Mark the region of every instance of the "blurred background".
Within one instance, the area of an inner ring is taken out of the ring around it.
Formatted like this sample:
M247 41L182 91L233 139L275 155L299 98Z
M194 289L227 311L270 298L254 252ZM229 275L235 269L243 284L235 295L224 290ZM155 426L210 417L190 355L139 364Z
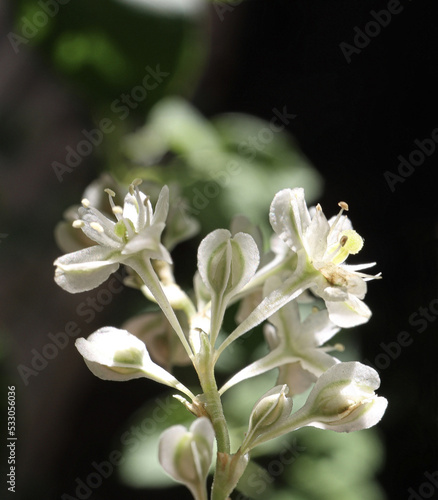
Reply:
M62 291L53 281L53 262L62 252L53 232L66 210L80 201L88 184L108 172L122 184L138 176L160 183L177 184L174 198L182 202L187 217L200 219L199 232L173 250L176 276L188 287L195 268L195 251L203 235L217 227L227 227L233 214L242 212L268 232L267 208L276 191L285 187L304 186L309 203L319 201L328 215L336 214L338 200L348 201L352 221L366 242L357 262L375 262L384 279L370 283L366 302L374 313L371 322L339 336L347 348L342 357L374 365L383 380L379 393L390 400L386 415L377 428L345 436L316 430L295 433L289 444L293 459L278 463L278 448L257 460L271 475L254 468L254 488L233 498L345 500L438 498L437 410L438 216L436 185L438 128L437 97L438 72L437 5L433 1L241 0L211 2L206 0L2 0L0 4L0 336L2 415L6 415L7 386L16 386L17 416L17 499L98 499L191 498L183 488L170 486L156 467L157 407L166 415L166 425L186 419L156 383L138 380L123 384L104 382L92 376L74 347L74 337L88 335L103 325L119 325L145 308L144 299L133 289L104 284L100 289L75 296ZM238 420L254 403L255 382L230 398L231 418ZM46 346L66 330L72 331L70 340L53 352ZM249 342L241 347L240 357L252 360L260 350ZM6 468L6 446L0 453ZM7 491L3 471L1 489Z

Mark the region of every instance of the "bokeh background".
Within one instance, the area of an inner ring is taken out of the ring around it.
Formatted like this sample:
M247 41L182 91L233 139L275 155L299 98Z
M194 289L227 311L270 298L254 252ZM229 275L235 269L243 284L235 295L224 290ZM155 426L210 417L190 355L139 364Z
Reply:
M208 206L199 210L202 231L191 240L180 244L174 252L177 277L187 284L195 267L193 255L202 236L213 228L228 225L231 215L239 210L267 227L267 206L278 188L304 185L310 201L318 200L329 215L335 214L338 200L347 200L354 225L367 241L358 261L376 261L384 280L370 283L367 301L374 315L368 324L342 334L347 356L376 366L383 382L379 393L389 398L389 410L376 429L345 436L320 431L297 433L298 458L282 473L262 481L262 498L313 500L438 498L438 472L437 421L438 212L436 142L429 142L429 153L412 157L416 165L399 169L400 155L407 159L437 129L438 39L436 35L437 4L432 1L251 0L214 3L202 0L63 0L2 0L0 7L0 209L1 411L4 416L7 386L16 385L18 445L17 499L77 498L77 478L84 479L115 450L123 451L122 436L167 396L158 385L139 380L124 384L102 382L89 374L72 341L51 360L31 366L50 338L74 320L85 337L103 324L119 325L146 306L137 291L128 288L113 295L107 305L96 304L99 291L72 297L53 283L53 260L61 254L52 232L68 207L79 202L87 185L107 171L123 182L139 175L158 181L178 181L189 206L196 207L196 193L209 192ZM141 469L130 477L121 465L83 498L101 499L190 498L183 488L159 489L145 436L129 450L125 462ZM79 162L63 171L69 147L74 148L106 119L115 126ZM269 122L278 111L285 119L285 131L269 135ZM150 71L159 84L146 92L136 89ZM97 312L89 323L78 312L85 302ZM275 451L258 462L268 468L275 458ZM243 398L230 401L238 415ZM240 355L254 356L251 342ZM239 174L226 169L237 160ZM7 491L3 468L1 489ZM2 465L8 452L3 445Z

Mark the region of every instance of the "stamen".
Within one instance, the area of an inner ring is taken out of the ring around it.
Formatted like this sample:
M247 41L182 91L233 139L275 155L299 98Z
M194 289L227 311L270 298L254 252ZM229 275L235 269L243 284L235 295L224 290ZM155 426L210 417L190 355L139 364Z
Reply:
M142 179L137 178L133 180L129 187L129 192L133 197L135 193L135 192L140 184L143 182Z
M338 204L339 207L344 210L347 211L349 210L349 207L347 203L342 201L341 200Z
M117 206L115 204L112 208L112 212L116 215L122 215L123 213L123 208L121 206Z
M335 351L342 352L345 350L345 346L344 345L340 343L336 343L335 345L329 345L322 347L318 348L324 352L328 352Z
M104 231L102 225L96 222L91 222L90 225L91 228L100 233L103 233Z
M83 200L82 198L81 204L82 204L84 208L89 208L90 206L90 201L88 199L84 198Z
M331 233L338 223L341 217L344 210L347 211L348 211L349 208L347 203L342 201L341 200L338 204L338 205L341 209L336 218L331 226L328 234L330 235Z
M72 226L75 228L82 228L85 224L83 220L78 220L80 219L73 221Z
M144 207L146 208L145 213L145 225L148 226L151 224L150 197L148 196L147 195L143 202Z
M116 195L116 193L112 190L110 188L106 188L105 190L104 188L104 192L105 192L111 197L115 197Z

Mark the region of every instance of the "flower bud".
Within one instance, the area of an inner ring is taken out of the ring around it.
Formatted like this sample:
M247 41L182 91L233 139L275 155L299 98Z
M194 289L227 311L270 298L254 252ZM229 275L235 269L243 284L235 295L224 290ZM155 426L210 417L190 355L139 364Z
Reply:
M161 435L159 446L159 461L166 472L177 481L186 485L190 490L196 499L199 497L195 494L205 488L205 483L212 461L214 434L213 426L207 417L201 417L195 420L188 431L183 425L176 425L169 428Z
M266 393L256 402L250 415L248 432L242 445L241 450L243 454L247 453L252 447L252 441L256 439L262 434L270 430L274 427L284 422L289 416L291 412L293 403L292 399L286 396L289 390L287 385L280 385L273 388Z
M144 343L138 338L127 331L111 327L104 327L91 334L87 339L81 338L77 339L75 344L79 352L84 358L85 362L92 373L103 380L124 381L144 377L175 388L192 398L193 394L189 390L167 371L152 361Z
M247 284L254 274L259 264L259 253L256 244L251 236L245 233L239 233L232 237L230 231L223 229L218 229L209 234L200 244L198 252L198 268L203 281L212 294L219 296L230 296L238 292L243 286Z
M298 417L298 413L307 414L308 421L305 425L342 432L348 432L368 428L376 424L382 418L387 406L387 400L376 395L374 391L380 384L379 376L375 370L358 362L338 363L330 368L318 379L305 404L293 417Z

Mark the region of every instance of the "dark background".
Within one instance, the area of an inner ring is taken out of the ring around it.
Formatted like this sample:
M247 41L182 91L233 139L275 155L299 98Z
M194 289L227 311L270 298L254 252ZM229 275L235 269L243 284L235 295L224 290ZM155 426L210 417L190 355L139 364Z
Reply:
M438 127L437 100L438 68L437 5L434 1L401 0L402 11L348 62L339 47L342 42L353 44L355 26L363 29L372 18L369 12L386 8L388 1L254 1L238 4L220 20L211 7L210 23L211 49L209 62L191 100L207 116L226 111L242 111L270 120L274 106L297 115L288 128L326 181L321 203L332 214L338 200L347 200L356 229L367 238L359 261L376 261L384 280L370 283L367 301L373 313L372 321L358 329L364 359L378 368L383 382L379 393L389 398L389 409L379 426L386 450L385 465L379 478L389 499L409 499L409 487L416 492L427 479L423 473L438 471L437 438L437 353L438 279L438 229L437 164L438 152L433 153L392 191L383 173L397 173L399 155L406 157ZM91 121L86 101L55 73L42 54L30 47L15 56L5 36L11 29L14 12L14 3L3 1L0 8L0 147L1 233L6 233L0 248L2 322L14 335L5 345L8 355L4 367L6 385L17 385L21 460L19 498L57 498L71 486L71 479L84 473L99 451L103 457L111 449L105 436L114 434L142 400L145 384L102 384L85 371L72 345L25 388L18 378L15 365L30 362L32 347L43 345L48 331L61 331L83 298L63 296L52 281L52 263L59 253L53 241L52 230L63 208L77 201L84 187L99 171L99 157L90 158L69 178L68 187L60 186L48 165ZM111 479L92 498L144 498L144 493L125 489ZM381 353L404 330L414 340L385 367ZM114 299L114 308L105 313L111 322L111 312L131 301L133 292L127 289ZM426 320L422 329L411 315L421 313ZM147 386L150 395L159 389L152 383ZM163 493L150 493L149 498L164 498Z

